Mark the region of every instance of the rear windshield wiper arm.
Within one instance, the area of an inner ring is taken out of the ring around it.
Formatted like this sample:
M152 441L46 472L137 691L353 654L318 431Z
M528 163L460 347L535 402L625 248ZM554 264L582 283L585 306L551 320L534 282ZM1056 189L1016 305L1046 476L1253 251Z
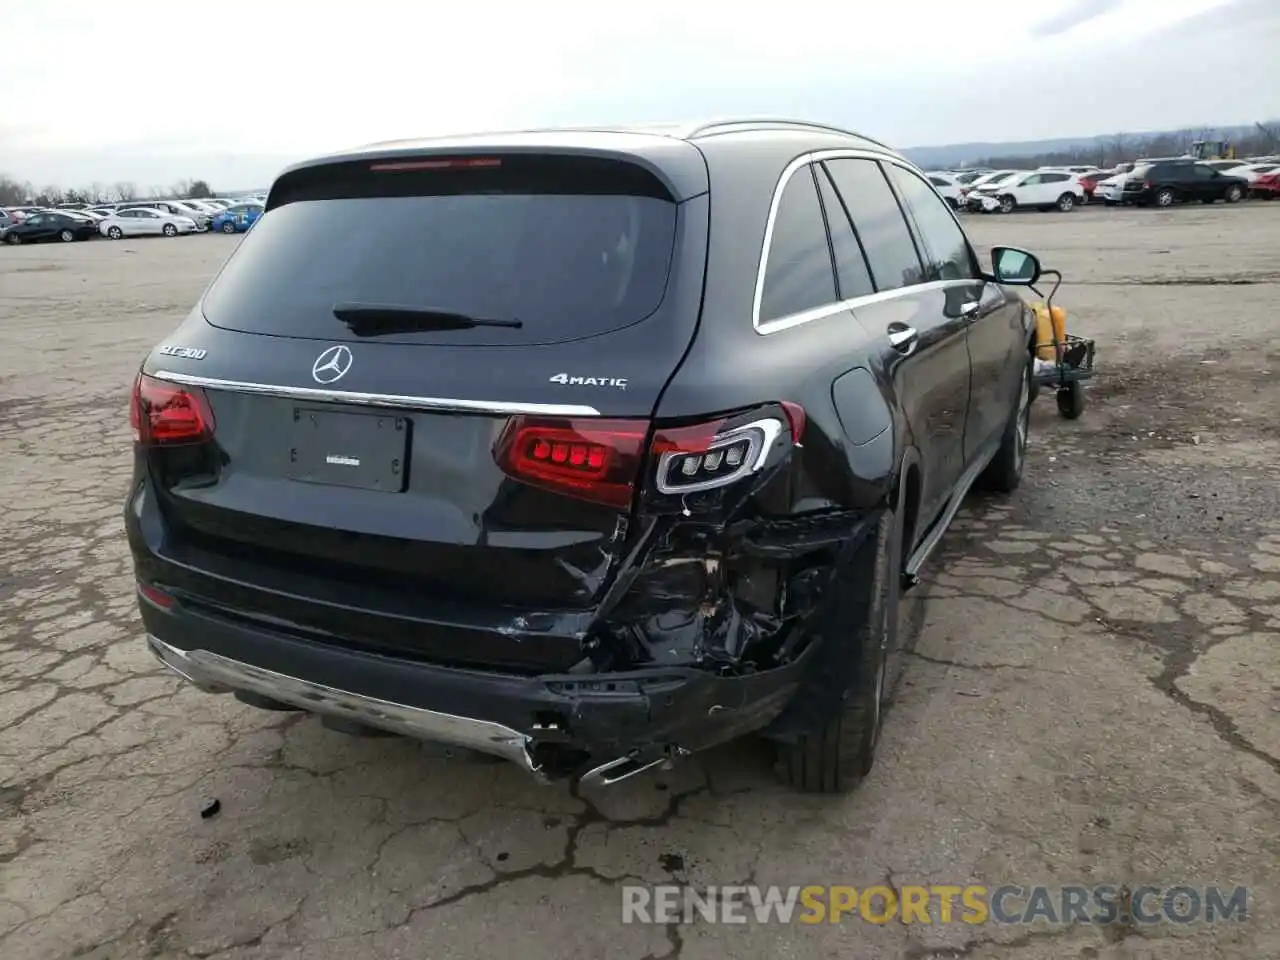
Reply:
M455 311L427 307L374 303L340 302L333 305L333 315L344 323L357 335L374 335L433 330L454 330L480 327L521 328L523 324L519 319L497 319L476 317Z

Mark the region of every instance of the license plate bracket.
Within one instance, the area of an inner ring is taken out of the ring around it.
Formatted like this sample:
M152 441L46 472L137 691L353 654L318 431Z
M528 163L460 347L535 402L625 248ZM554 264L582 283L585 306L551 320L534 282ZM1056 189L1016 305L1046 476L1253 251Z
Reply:
M352 413L313 407L294 407L290 442L288 476L296 481L384 492L403 492L406 485L410 430L407 418L385 413Z

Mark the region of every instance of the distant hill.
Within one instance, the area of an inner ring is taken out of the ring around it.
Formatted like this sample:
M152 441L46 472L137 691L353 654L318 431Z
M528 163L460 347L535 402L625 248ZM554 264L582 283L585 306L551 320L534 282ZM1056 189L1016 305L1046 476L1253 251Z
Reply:
M976 142L907 148L901 151L906 157L923 169L936 169L970 164L992 157L1034 157L1044 154L1099 149L1120 135L1112 134L1011 142ZM1159 131L1132 132L1123 135L1130 141L1145 141L1168 139L1187 144L1203 135L1205 131L1212 131L1211 136L1237 141L1258 134L1255 125L1217 127L1205 126Z

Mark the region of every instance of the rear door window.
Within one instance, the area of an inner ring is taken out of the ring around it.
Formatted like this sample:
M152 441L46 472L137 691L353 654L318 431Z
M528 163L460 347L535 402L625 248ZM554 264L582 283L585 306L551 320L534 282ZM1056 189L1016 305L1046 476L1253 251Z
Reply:
M924 270L904 215L878 163L871 159L832 159L825 163L845 207L849 212L866 253L876 287L881 291L896 289L922 282Z
M827 172L819 168L816 173L836 265L840 299L845 300L873 293L875 288L871 278L870 269L856 232Z
M657 310L665 296L674 246L678 208L654 176L634 165L584 158L505 157L483 164L443 159L397 164L346 163L287 175L276 184L277 204L257 221L206 294L203 309L210 324L248 332L304 338L355 339L354 334L333 315L335 303L358 303L445 311L479 319L520 320L520 329L486 327L398 332L379 341L473 345L552 343L599 335L643 321Z
M884 164L885 168L911 214L926 247L929 261L926 271L927 280L964 280L976 278L977 274L967 238L946 204L917 174L895 164Z
M819 199L811 166L806 165L793 174L784 188L779 201L767 254L759 315L760 322L775 320L838 301L831 255Z

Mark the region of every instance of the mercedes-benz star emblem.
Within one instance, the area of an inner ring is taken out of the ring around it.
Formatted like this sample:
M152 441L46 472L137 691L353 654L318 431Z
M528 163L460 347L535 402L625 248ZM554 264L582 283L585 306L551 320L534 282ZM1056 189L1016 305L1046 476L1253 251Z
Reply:
M340 344L329 348L322 352L315 361L312 368L312 377L320 384L330 384L342 378L348 371L352 364L352 354L348 347Z

